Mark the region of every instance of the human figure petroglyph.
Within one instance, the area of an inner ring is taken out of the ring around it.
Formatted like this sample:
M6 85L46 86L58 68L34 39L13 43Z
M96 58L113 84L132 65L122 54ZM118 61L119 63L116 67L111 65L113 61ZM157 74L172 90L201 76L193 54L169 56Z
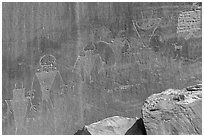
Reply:
M17 88L15 83L15 87L13 91L13 100L11 100L11 105L14 113L15 129L16 127L15 131L15 135L16 134L21 131L24 130L27 132L27 129L25 127L24 122L27 110L28 101L26 97L25 96L25 88L23 88L23 83L21 88Z
M74 64L74 66L72 70L73 74L74 73L80 74L79 75L82 81L84 81L85 80L84 75L84 71L83 66L85 62L85 53L83 52L81 52L78 56Z
M182 45L178 45L178 43L173 43L175 55L175 58L178 59L181 57L181 54L183 46Z
M42 92L42 101L44 101L48 102L50 98L50 91L52 87L54 80L57 74L59 74L60 76L60 74L56 69L56 58L52 55L45 55L41 57L39 62L41 70L41 72L37 72L36 75L40 83L41 88Z
M37 105L34 105L33 102L34 97L35 98L34 94L35 95L36 90L32 89L32 90L27 91L26 95L25 95L28 100L28 102L29 108L28 106L29 110L29 113L36 113L37 111ZM26 117L26 121L27 120L30 118ZM35 118L31 118L34 120L35 120Z
M124 30L120 30L122 31L119 31L115 39L112 39L107 42L105 39L100 39L102 38L92 40L86 47L85 45L84 51L81 52L85 53L87 51L93 51L94 56L95 55L99 55L102 61L102 66L99 70L99 73L103 71L103 72L107 69L112 69L112 68L116 69L121 63L122 58L122 54L127 53L130 48L130 43L126 36L126 31ZM107 35L111 33L108 29L104 29L104 27L100 27L96 32L93 32L94 37L96 35L102 36L102 33L108 34ZM76 60L82 60L83 56L78 56L78 59Z
M103 41L97 41L99 42L89 44L85 47L83 48L86 50L82 51L82 52L80 56L78 56L77 60L75 63L75 68L78 68L78 72L81 72L81 76L84 76L85 72L84 69L79 69L81 68L79 67L76 67L77 65L85 63L85 61L84 61L86 58L85 53L90 53L90 58L93 58L93 62L96 62L91 67L89 66L87 67L91 72L93 68L97 70L93 71L96 72L99 74L103 74L107 77L113 79L111 80L115 80L116 73L115 75L114 70L120 68L125 68L129 66L130 64L125 63L123 64L121 60L122 60L123 53L125 57L127 52L129 52L130 46L130 44L127 38L121 36L121 37L116 39L111 43L110 43ZM106 81L107 84L106 85L110 82ZM82 65L80 66L85 66L86 65ZM91 78L92 80L92 76L93 76L92 74ZM83 68L86 68L84 67L80 67ZM97 61L97 62L94 61L98 60ZM115 56L118 55L117 57Z
M54 130L56 130L56 120L55 100L60 97L65 93L63 90L62 86L63 84L64 83L60 73L57 69L56 58L52 55L47 54L43 56L42 56L39 61L40 67L33 77L33 80L31 88L34 92L35 90L36 96L38 93L38 101L39 101L37 109L34 109L40 112L35 112L42 116L38 116L37 120L38 119L43 116L43 120L47 119L50 116L52 116L52 121L50 122L53 122Z

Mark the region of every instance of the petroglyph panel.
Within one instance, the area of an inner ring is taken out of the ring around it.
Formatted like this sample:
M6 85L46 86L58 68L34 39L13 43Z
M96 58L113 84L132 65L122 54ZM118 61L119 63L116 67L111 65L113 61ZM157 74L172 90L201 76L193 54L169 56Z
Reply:
M121 3L115 2L99 2L85 3L81 2L51 3L47 2L39 3L4 3L2 5L2 100L3 104L2 115L2 126L3 134L32 135L50 135L73 134L84 126L115 115L126 117L141 117L141 108L146 98L152 94L171 88L176 88L180 89L198 83L202 80L202 37L201 32L202 24L201 15L202 3L182 2L144 2L125 2Z

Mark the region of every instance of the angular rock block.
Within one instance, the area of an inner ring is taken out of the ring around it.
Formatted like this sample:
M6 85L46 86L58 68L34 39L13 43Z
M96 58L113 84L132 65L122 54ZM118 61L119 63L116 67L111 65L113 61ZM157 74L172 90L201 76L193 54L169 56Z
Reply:
M97 122L95 123L89 124L91 125L86 125L82 130L78 130L75 134L76 135L146 135L146 132L144 126L143 120L140 118L141 119L135 118L130 118L118 116L113 116Z

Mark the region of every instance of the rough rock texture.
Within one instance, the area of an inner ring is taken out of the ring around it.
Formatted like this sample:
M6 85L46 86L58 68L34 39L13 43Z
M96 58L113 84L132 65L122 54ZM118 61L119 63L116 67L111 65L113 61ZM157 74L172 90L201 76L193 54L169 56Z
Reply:
M118 116L113 116L92 124L91 125L87 125L82 128L82 129L77 131L74 135L147 135L145 128L144 123L142 118L130 118Z
M114 117L110 117L100 121L84 127L92 134L90 135L125 135L125 134L129 128L130 129L136 122L136 120L139 118L130 118L118 116L112 116Z
M192 86L181 90L173 89L169 89L163 92L156 94L154 94L147 98L142 108L142 114L146 130L148 135L151 134L159 134L172 135L177 134L175 135L182 134L202 134L202 85L200 84L198 85Z

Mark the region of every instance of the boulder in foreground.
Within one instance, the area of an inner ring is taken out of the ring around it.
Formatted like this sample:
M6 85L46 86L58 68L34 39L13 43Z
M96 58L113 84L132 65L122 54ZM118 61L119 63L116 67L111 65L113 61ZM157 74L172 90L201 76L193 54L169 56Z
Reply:
M89 124L91 125L86 125L82 130L78 130L75 134L76 135L113 135L146 135L146 130L145 130L143 121L140 117L140 119L136 118L130 118L118 116L113 116L97 122L95 123Z
M180 90L173 89L169 89L163 92L156 94L151 95L151 96L146 99L142 108L142 115L147 133L149 135L157 135L161 134L166 135L170 135L191 134L202 134L202 86L203 85L200 84L193 86Z

